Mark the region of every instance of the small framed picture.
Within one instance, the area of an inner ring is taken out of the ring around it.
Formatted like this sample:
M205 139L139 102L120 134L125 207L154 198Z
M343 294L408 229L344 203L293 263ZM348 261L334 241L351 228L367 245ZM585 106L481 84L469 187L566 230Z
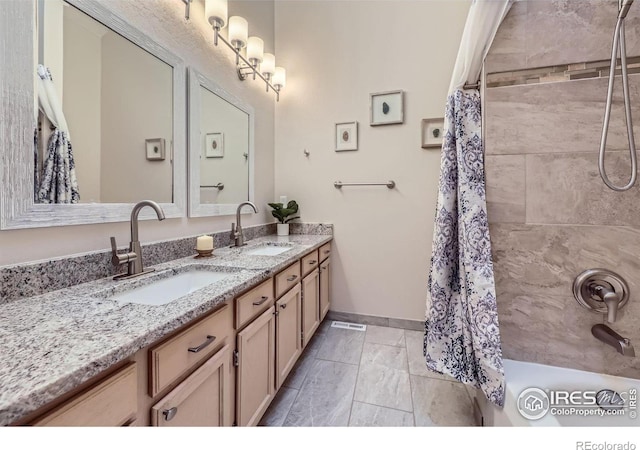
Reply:
M206 134L205 143L205 154L206 158L220 158L224 157L224 144L223 133L210 133Z
M151 161L156 160L165 160L165 139L161 138L156 138L154 139L148 139L145 141L146 149L146 159Z
M335 151L352 151L358 149L358 122L336 123L336 144Z
M393 91L370 94L370 125L374 126L396 124L400 124L404 123L403 98L404 93L401 89L397 91Z
M444 118L437 118L433 119L422 119L422 148L438 148L442 146L444 135Z

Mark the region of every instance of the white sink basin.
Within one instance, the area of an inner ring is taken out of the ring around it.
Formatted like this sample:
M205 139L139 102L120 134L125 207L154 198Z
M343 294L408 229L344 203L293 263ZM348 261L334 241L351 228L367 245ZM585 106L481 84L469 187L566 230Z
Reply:
M224 279L232 275L231 273L200 270L193 270L185 273L178 274L169 278L162 279L147 285L121 293L114 295L110 299L115 300L121 303L132 303L157 306L163 305Z
M274 256L285 252L291 249L291 247L283 246L272 246L264 245L251 250L246 253L252 255L270 256Z

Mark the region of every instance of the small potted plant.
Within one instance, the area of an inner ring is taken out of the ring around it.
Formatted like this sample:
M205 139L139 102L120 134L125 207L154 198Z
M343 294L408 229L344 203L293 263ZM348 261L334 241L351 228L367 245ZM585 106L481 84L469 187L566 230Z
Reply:
M286 207L281 203L271 203L267 204L273 209L272 214L279 222L277 225L277 236L289 236L289 222L299 218L299 216L293 217L288 217L298 213L298 203L294 200L292 200L287 203Z

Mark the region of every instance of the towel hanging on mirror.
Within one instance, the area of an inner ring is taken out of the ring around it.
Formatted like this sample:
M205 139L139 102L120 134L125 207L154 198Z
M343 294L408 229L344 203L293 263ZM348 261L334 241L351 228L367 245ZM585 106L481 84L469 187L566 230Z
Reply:
M78 203L80 198L75 168L75 164L68 127L52 79L50 71L42 65L38 65L38 97L39 109L49 120L55 128L49 138L42 166L42 172L34 201L40 203Z

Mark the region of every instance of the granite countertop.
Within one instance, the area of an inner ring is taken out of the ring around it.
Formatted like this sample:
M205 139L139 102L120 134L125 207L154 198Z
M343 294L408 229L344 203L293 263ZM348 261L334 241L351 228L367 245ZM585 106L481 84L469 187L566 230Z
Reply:
M307 253L331 240L331 235L292 235L287 237L267 236L248 241L245 247L216 249L212 258L195 259L190 256L154 266L155 272L124 281L114 281L110 277L37 296L10 302L0 307L0 340L2 347L0 354L0 425L10 424L22 418L141 349L158 341L168 334L252 286L272 276ZM108 298L114 294L136 288L190 269L214 270L220 272L229 272L230 276L165 305L153 306L118 302ZM291 247L287 251L275 256L247 255L251 250L264 245Z

